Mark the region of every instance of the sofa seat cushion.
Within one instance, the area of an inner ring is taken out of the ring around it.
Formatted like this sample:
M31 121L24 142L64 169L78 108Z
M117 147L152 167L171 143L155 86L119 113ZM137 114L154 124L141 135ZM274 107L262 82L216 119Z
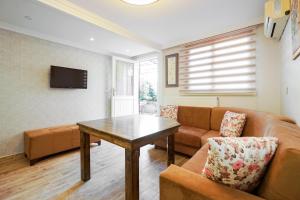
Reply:
M209 131L202 136L201 139L201 144L202 146L206 144L208 139L208 138L215 137L219 137L220 135L219 131L209 130L211 131Z
M186 156L191 157L199 150L199 148L193 147L178 143L175 143L175 152L186 155Z
M178 130L178 131L175 135L175 142L189 146L201 148L201 136L203 136L208 130L201 129L187 126L181 126Z
M201 174L206 162L208 153L208 143L201 148L201 149L197 151L195 155L185 163L182 167L188 170L198 174Z

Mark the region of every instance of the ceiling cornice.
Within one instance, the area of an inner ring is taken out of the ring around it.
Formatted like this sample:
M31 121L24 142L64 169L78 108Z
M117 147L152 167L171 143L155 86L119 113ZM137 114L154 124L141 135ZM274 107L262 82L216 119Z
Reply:
M81 19L87 22L95 25L99 27L112 32L119 35L127 38L133 41L135 41L144 45L152 48L155 50L161 50L162 46L156 43L141 37L129 31L123 27L117 24L102 17L101 17L94 13L82 8L75 4L67 0L37 0L40 2L47 5L71 15Z
M88 51L95 53L96 53L109 56L113 55L113 53L108 51L102 51L96 50L87 46L83 46L80 44L75 42L64 40L60 38L54 37L50 35L41 33L36 31L32 30L22 27L17 26L3 22L0 21L0 29L2 29L25 35L45 40L63 45Z
M249 23L246 23L242 25L236 26L232 26L228 27L225 29L217 31L213 33L207 34L205 34L200 37L190 38L192 39L181 41L176 41L163 46L163 51L168 51L174 49L181 48L182 46L187 44L190 43L210 37L217 36L215 35L223 34L228 32L233 31L247 27L251 26L255 26L255 25L259 26L263 24L264 23L264 19L260 17L258 17L258 18Z

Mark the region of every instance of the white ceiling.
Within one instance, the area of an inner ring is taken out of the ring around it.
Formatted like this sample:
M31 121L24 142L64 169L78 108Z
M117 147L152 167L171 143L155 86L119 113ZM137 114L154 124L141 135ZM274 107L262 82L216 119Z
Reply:
M35 36L44 39L69 45L99 53L121 55L130 57L154 51L154 49L121 36L86 22L57 10L48 6L33 0L0 0L0 27ZM33 20L28 20L23 16L30 16ZM91 36L96 40L90 41Z
M265 0L160 0L156 3L145 6L134 6L124 3L120 0L70 0L70 1L120 25L137 34L154 42L159 44L164 48L199 39L209 36L255 24L263 22L264 8Z
M97 26L75 17L57 10L35 0L0 0L0 26L58 42L102 53L111 54L119 54L131 57L180 44L251 25L263 22L263 14L264 0L160 0L156 3L146 6L134 6L124 3L120 0L70 0L68 1L80 7L105 19L109 23L115 24L132 34L135 37L125 37L117 31L115 32L106 28ZM26 20L23 16L30 16L33 20ZM89 41L89 37L95 37L95 42ZM56 2L67 2L67 0L56 0Z

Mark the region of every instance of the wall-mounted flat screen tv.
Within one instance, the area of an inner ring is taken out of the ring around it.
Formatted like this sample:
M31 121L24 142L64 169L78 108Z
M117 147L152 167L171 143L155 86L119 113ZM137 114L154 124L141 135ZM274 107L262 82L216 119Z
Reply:
M53 88L66 88L83 89L87 89L87 70L74 69L70 68L55 66L51 66L50 77L50 87Z

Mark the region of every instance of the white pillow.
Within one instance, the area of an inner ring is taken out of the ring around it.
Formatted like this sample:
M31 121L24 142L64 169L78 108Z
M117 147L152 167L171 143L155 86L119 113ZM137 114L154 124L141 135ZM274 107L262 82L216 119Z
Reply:
M217 137L213 138L209 138L208 143L209 147L207 160L204 168L202 172L202 175L209 179L229 186L241 190L251 192L259 183L269 162L275 153L278 143L278 139L273 137Z
M177 120L177 118L178 106L174 105L168 105L164 106L160 106L160 116L172 119Z
M224 116L221 124L220 131L220 135L224 137L237 137L241 136L246 120L246 114L236 113L228 111L227 111Z

